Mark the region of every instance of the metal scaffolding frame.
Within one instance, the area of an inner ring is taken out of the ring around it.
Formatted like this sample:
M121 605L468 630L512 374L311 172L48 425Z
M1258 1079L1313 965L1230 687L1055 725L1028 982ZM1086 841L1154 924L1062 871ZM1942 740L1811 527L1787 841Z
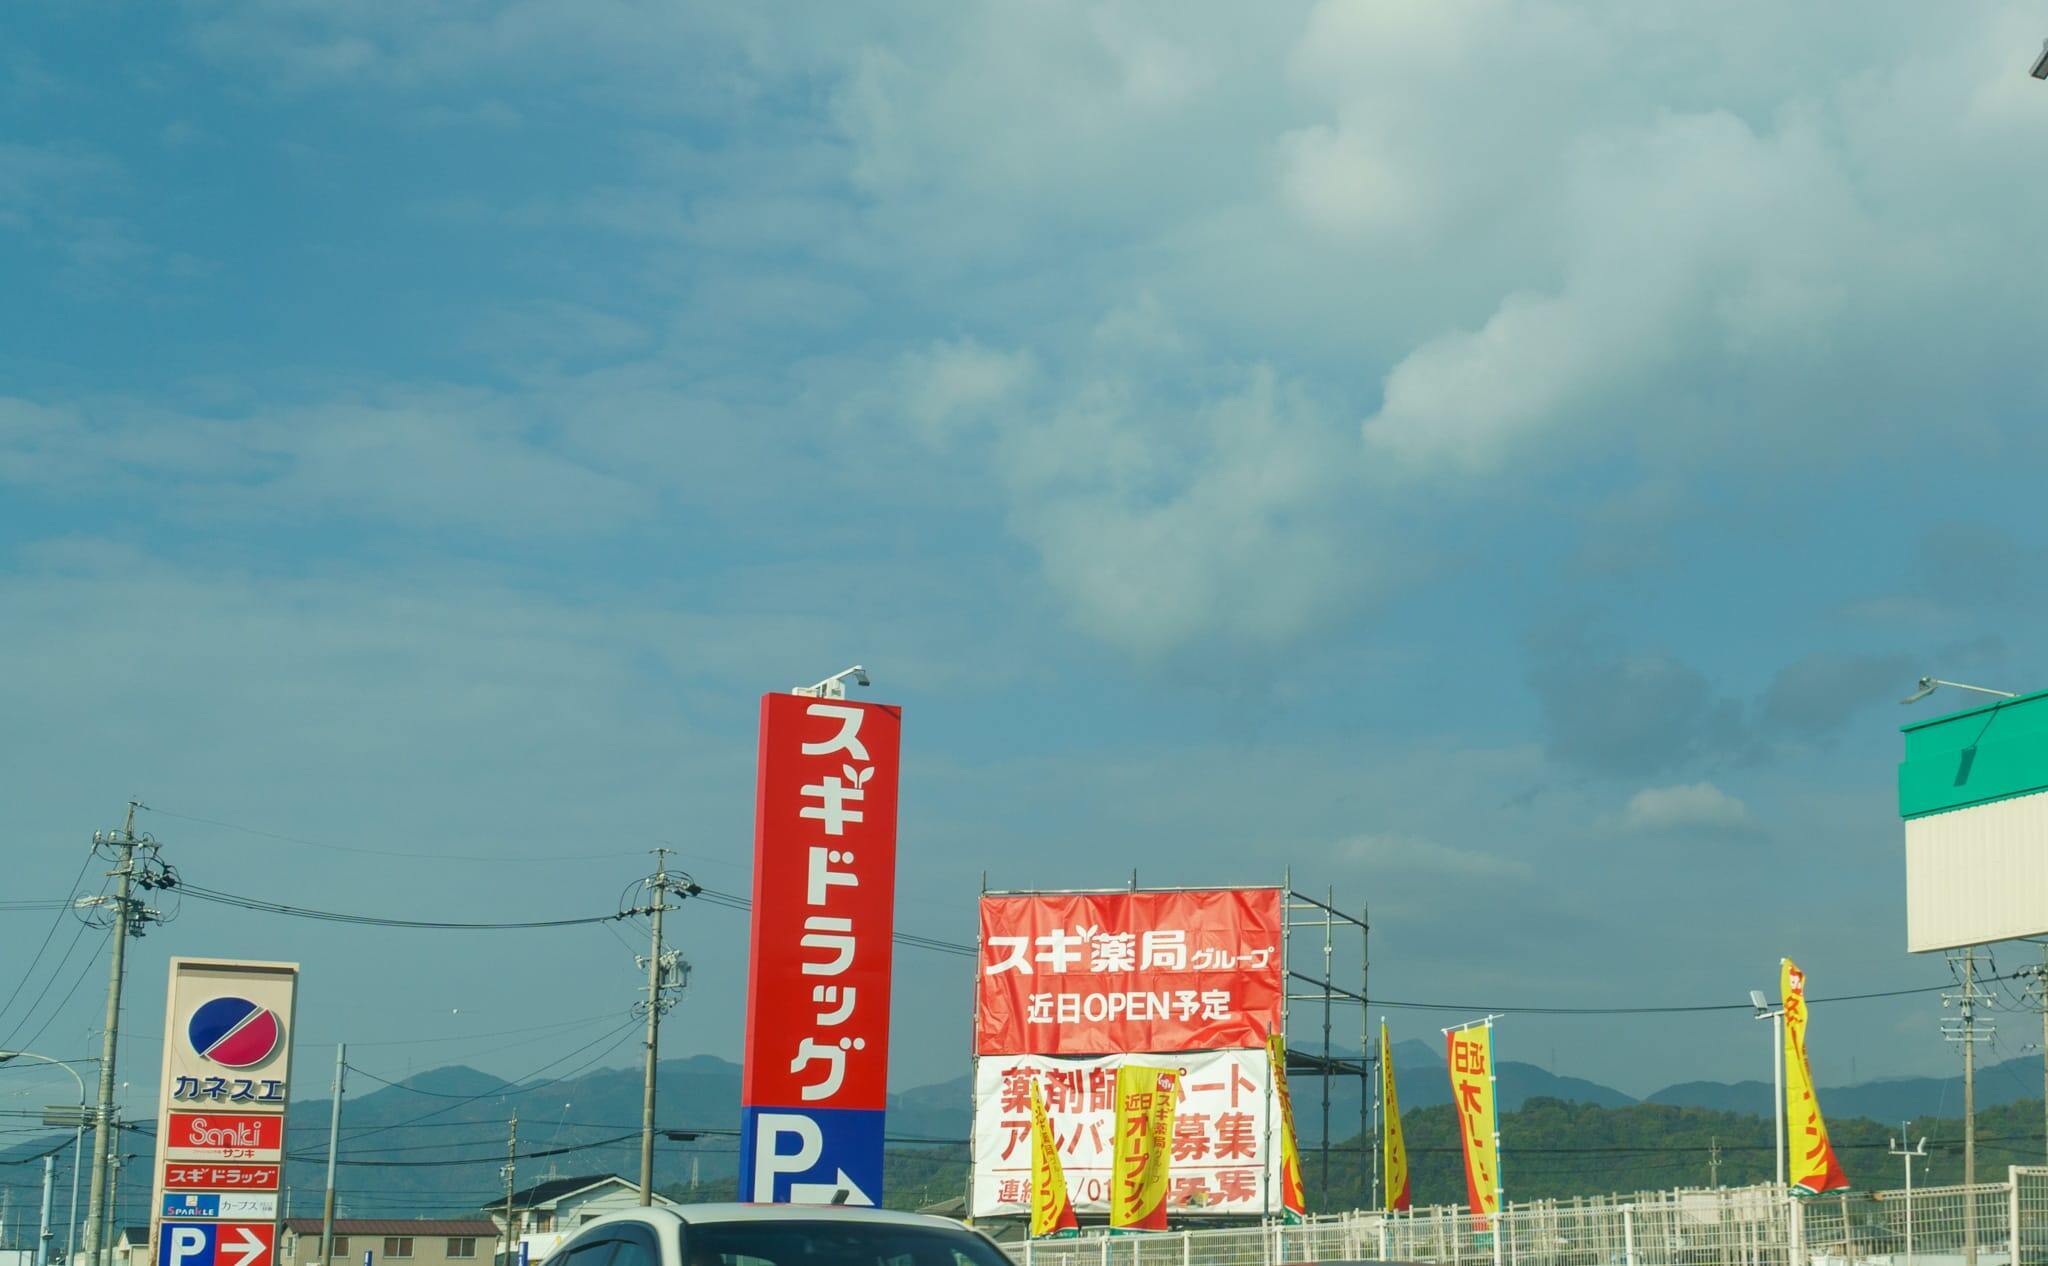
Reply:
M1337 907L1333 886L1321 900L1294 889L1290 870L1283 881L1282 934L1286 989L1283 1004L1283 1024L1286 1035L1286 1069L1291 1082L1297 1073L1318 1079L1320 1091L1319 1186L1326 1199L1330 1199L1330 1159L1332 1151L1331 1094L1333 1078L1359 1078L1358 1139L1358 1194L1360 1207L1378 1207L1379 1153L1374 1128L1378 1097L1373 1093L1378 1055L1370 1034L1369 1003L1369 909L1362 903L1356 917ZM1347 1059L1333 1052L1333 1026L1336 1009L1351 1006L1358 1007L1358 1055ZM1334 961L1338 936L1348 937L1355 932L1358 938L1358 989L1354 991L1336 983ZM1314 1044L1296 1042L1294 1002L1311 1004L1310 1020L1320 1017L1319 1041ZM1300 971L1293 941L1297 934L1307 935L1321 956L1320 974ZM1296 1114L1300 1116L1300 1095L1296 1095Z

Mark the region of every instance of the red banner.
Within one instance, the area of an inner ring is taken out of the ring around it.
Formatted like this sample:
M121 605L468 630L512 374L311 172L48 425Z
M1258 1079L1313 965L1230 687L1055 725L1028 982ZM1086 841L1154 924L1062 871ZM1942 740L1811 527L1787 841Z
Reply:
M981 899L976 1053L1090 1055L1263 1047L1280 1025L1284 983L1281 937L1281 892L1275 889L992 896Z
M895 707L771 693L762 700L758 777L751 951L742 1101L747 1106L881 1109L885 1107L901 714Z

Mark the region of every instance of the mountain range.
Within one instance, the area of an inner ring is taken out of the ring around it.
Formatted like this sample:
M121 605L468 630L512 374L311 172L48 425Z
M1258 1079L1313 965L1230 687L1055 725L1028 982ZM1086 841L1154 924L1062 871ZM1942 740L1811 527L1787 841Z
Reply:
M1766 1081L1689 1081L1666 1086L1639 1099L1610 1086L1553 1072L1532 1064L1505 1059L1498 1064L1498 1090L1503 1110L1515 1110L1536 1097L1615 1108L1640 1103L1708 1109L1764 1117L1772 1115L1773 1087ZM1953 1077L1891 1077L1818 1088L1818 1097L1828 1117L1863 1117L1893 1123L1918 1117L1959 1115L1962 1098L1961 1068ZM1431 1044L1411 1039L1394 1045L1393 1058L1403 1111L1451 1102L1442 1050ZM2044 1090L2041 1058L2022 1056L1977 1067L1976 1092L1979 1110L2027 1099L2040 1100ZM1346 1087L1341 1082L1333 1085L1333 1133L1339 1133L1335 1122L1356 1120L1356 1092L1342 1100L1349 1115L1339 1114L1334 1102ZM1310 1104L1314 1080L1305 1080L1296 1092L1299 1113Z
M519 1116L520 1185L552 1176L636 1171L641 1078L637 1069L609 1069L519 1085L465 1066L449 1066L385 1084L357 1076L344 1102L339 1206L348 1216L395 1216L472 1211L502 1196L508 1117ZM671 1132L657 1147L656 1184L674 1194L729 1195L737 1159L739 1066L714 1056L663 1061L656 1118ZM894 1200L909 1203L957 1194L960 1147L970 1128L970 1079L966 1075L892 1095L888 1119ZM1550 1102L1616 1111L1660 1107L1768 1118L1772 1092L1765 1082L1685 1082L1637 1098L1610 1086L1509 1059L1498 1067L1502 1111ZM1833 1121L1867 1118L1879 1123L1956 1114L1961 1101L1960 1078L1896 1077L1820 1089L1821 1102ZM294 1102L289 1135L288 1200L297 1213L318 1209L329 1106L325 1098ZM1427 1113L1450 1102L1442 1052L1431 1044L1407 1040L1393 1049L1403 1116ZM21 1122L5 1132L25 1140L0 1149L0 1192L24 1206L40 1186L40 1165L23 1163L65 1140ZM2041 1061L2019 1057L1979 1068L1979 1111L2041 1097ZM148 1192L140 1181L155 1147L146 1122L125 1135L127 1164L118 1205L124 1220L144 1214ZM1332 1079L1329 1118L1333 1141L1357 1135L1360 1087L1354 1079ZM1322 1140L1322 1091L1316 1077L1293 1077L1297 1119L1305 1147ZM56 1153L58 1191L68 1189L70 1148Z

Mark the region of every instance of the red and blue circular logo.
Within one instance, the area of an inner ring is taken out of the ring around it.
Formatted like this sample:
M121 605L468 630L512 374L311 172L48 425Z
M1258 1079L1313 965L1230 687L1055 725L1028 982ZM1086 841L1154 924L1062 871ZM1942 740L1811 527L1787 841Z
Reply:
M229 996L216 998L201 1005L188 1022L187 1034L191 1047L202 1057L226 1067L240 1069L254 1067L267 1059L278 1049L283 1037L282 1024L274 1013L247 999Z

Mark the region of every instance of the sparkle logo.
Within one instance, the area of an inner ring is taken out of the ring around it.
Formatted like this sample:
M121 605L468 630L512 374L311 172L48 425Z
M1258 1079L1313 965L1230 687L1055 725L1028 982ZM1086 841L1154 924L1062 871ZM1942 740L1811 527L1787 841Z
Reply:
M245 1069L261 1064L277 1050L283 1038L281 1022L274 1013L247 999L236 997L219 997L202 1004L188 1021L187 1036L192 1049L203 1058L228 1068Z

